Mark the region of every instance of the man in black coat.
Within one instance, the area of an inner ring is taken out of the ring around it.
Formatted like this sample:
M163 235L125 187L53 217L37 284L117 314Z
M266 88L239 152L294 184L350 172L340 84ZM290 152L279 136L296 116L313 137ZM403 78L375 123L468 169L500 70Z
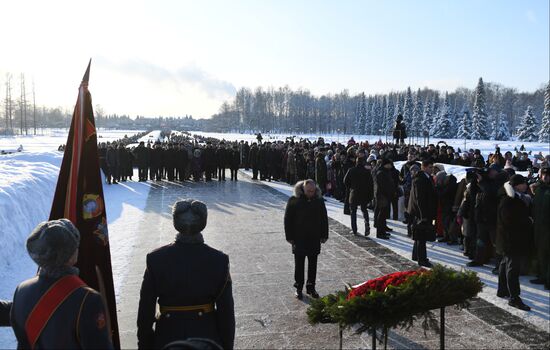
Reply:
M368 214L367 205L372 201L374 194L373 181L371 171L365 168L366 164L365 157L360 157L356 159L356 166L348 170L348 171L344 178L344 182L346 190L349 194L349 199L351 219L351 224L354 235L357 235L357 209L359 206L363 214L365 227L365 237L370 234L369 218Z
M521 175L517 174L511 177L509 182L504 184L504 188L506 195L501 200L498 207L497 218L496 244L497 252L502 255L499 268L499 275L497 297L510 297L509 305L525 311L529 311L530 307L524 304L520 296L520 286L519 282L520 264L521 259L528 255L531 241L529 238L533 232L533 226L530 216L530 197L525 194L528 188L527 179Z
M381 162L381 164L375 172L374 190L375 200L375 225L377 233L375 237L383 239L389 239L387 224L386 220L389 213L389 208L392 200L395 195L395 186L391 172L393 165L391 160L384 158Z
M237 181L237 175L241 160L240 152L239 151L238 146L234 146L232 150L229 151L229 164L231 176L231 180L233 181Z
M138 175L139 181L146 181L148 172L149 154L149 149L145 147L144 143L145 142L141 141L138 146L132 151L135 156L136 160L136 164L138 168Z
M10 312L12 304L12 302L10 301L4 300L0 300L0 327L9 327L10 325Z
M137 321L138 331L138 349L161 349L170 342L192 338L205 338L214 341L225 349L232 349L234 344L235 328L234 302L232 292L232 283L229 268L229 256L205 244L201 232L207 224L207 209L204 203L190 199L175 203L173 207L173 224L178 232L174 242L157 249L146 256L146 267L141 288ZM157 302L160 307L160 317L156 317Z
M189 162L188 152L184 144L182 142L176 152L177 161L176 165L177 167L177 171L178 179L182 182L186 180L186 173Z
M497 212L498 202L498 191L502 186L503 182L497 179L498 173L498 167L492 164L479 178L478 187L479 191L476 196L475 203L475 220L477 225L476 230L477 234L476 249L474 260L468 263L467 266L480 266L488 262L493 252L496 235Z
M175 172L177 161L177 151L175 147L172 143L168 143L168 147L164 153L165 165L167 176L168 181L174 181L175 177Z
M154 149L151 150L150 157L150 176L151 180L159 181L162 179L163 159L163 155L164 151L162 148L160 143L156 143Z
M284 224L286 240L292 245L292 249L295 259L295 280L296 296L299 300L303 298L302 290L304 283L304 271L305 259L307 256L308 262L308 276L306 284L306 292L314 298L318 298L319 296L315 288L317 265L317 259L321 249L321 243L325 243L328 238L328 219L327 212L320 188L318 188L313 180L309 179L297 183L294 188L294 194L288 199L284 217Z
M225 145L224 142L221 142L215 152L216 164L218 175L218 181L225 181L225 171L228 164L228 153L229 151L225 149Z
M248 160L248 164L252 169L253 175L252 179L257 181L258 175L258 146L254 142L250 148Z
M426 241L435 241L435 229L433 226L433 220L435 220L437 211L437 198L432 178L430 174L433 172L433 162L430 160L423 160L421 167L421 171L418 172L413 180L408 206L408 212L414 221L412 227L412 232L414 243L412 255L412 260L417 261L420 266L430 267L432 266L427 257L426 246Z
M206 147L202 150L201 154L201 158L203 169L205 173L205 181L211 181L213 175L216 171L215 150L210 142L207 142Z
M109 173L107 175L107 179L108 183L111 183L111 177L113 184L117 184L117 181L119 177L119 172L118 174L119 166L119 155L116 142L113 142L108 148L106 152L106 163L109 169Z

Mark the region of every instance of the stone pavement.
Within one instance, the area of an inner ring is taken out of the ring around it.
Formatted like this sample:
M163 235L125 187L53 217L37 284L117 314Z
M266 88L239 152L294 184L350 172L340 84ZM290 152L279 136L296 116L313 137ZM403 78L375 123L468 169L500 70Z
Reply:
M180 183L162 182L153 186L148 195L145 211L135 233L129 267L120 291L118 306L119 323L123 348L135 348L137 307L146 253L173 240L175 232L172 226L170 208L177 199L193 198L205 201L209 210L208 225L203 233L206 243L227 253L230 257L236 315L236 348L338 348L338 330L336 325L310 326L307 321L306 310L309 300L299 301L293 297L293 258L290 247L283 237L283 215L287 197L269 187L242 177L238 182ZM416 267L410 261L371 240L354 237L348 228L334 220L330 220L329 241L323 246L319 261L317 286L321 295L342 289L345 283L355 284L392 272ZM476 299L469 310L447 309L446 326L447 348L523 348L548 346L549 334L541 331L524 321L481 299ZM393 330L389 336L389 348L439 348L439 335L429 332L426 338L419 324L409 331ZM344 348L370 348L371 338L346 331L344 337Z

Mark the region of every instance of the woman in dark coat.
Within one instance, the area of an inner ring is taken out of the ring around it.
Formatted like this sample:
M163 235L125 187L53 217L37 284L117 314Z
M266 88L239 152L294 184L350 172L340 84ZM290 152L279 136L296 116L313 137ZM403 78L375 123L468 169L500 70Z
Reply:
M321 250L321 243L325 243L328 238L328 219L326 207L320 189L316 186L314 181L310 179L298 182L294 188L294 194L288 200L285 212L284 223L286 240L292 245L292 250L295 257L295 278L296 298L302 299L302 290L304 283L304 270L305 258L308 257L308 276L306 286L306 292L315 298L318 298L318 294L315 289L315 285L317 265L317 258Z

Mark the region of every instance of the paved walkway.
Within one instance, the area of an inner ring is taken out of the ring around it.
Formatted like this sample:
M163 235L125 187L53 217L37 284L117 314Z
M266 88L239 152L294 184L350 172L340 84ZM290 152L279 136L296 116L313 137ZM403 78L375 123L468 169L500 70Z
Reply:
M290 248L284 239L282 221L287 195L265 185L242 177L238 182L186 183L182 184L162 182L153 186L148 195L145 211L137 225L127 273L121 288L118 302L122 347L133 349L136 345L136 321L140 287L146 253L159 246L171 242L175 234L171 220L170 207L176 200L190 197L206 202L209 209L208 225L204 233L206 243L224 251L230 256L237 325L235 347L240 348L338 348L338 331L335 325L310 326L305 313L309 300L299 301L293 297L293 259ZM353 237L348 227L331 218L329 240L324 246L319 260L318 287L320 294L326 294L342 288L345 282L355 284L390 272L415 267L411 262L374 241ZM526 322L481 299L475 299L469 311L451 309L447 310L447 348L526 348L547 343L549 335ZM439 348L438 335L430 333L425 337L419 324L409 331L396 330L390 332L389 342L390 348ZM344 336L344 348L369 348L371 341L368 336L353 335L349 330Z

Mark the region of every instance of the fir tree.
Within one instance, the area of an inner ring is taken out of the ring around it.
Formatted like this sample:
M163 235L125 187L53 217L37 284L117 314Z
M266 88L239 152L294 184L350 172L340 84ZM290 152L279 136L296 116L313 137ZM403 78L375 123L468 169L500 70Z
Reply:
M431 99L427 98L426 103L424 109L421 134L423 136L425 131L426 132L430 132L431 127L432 123L432 106Z
M518 140L529 142L537 141L536 121L532 111L532 107L528 106L523 117L520 125L518 129Z
M380 128L383 136L385 134L387 117L387 105L388 107L387 99L386 95L383 95L381 104L380 108L381 114L380 118L381 120Z
M438 117L437 122L434 126L434 136L442 138L448 138L452 137L451 132L452 127L452 123L450 111L450 105L449 96L446 91L444 102L442 106Z
M461 114L462 116L459 123L457 135L456 137L460 139L469 139L471 136L471 130L470 113L467 104L465 103L462 109Z
M510 138L510 134L508 126L506 121L506 117L504 113L499 113L493 122L493 128L492 139L500 141L508 141Z
M422 130L423 115L424 109L420 91L420 89L418 89L413 110L413 119L410 132L412 133L411 136L421 137L422 135L421 128Z
M410 130L412 126L413 114L413 100L411 91L410 87L408 87L406 92L403 110L403 116L404 122L407 128L407 130Z
M367 116L366 106L367 102L366 101L366 97L364 93L360 93L360 98L358 110L358 120L357 129L358 133L363 135L366 134L366 130Z
M439 103L439 93L435 92L433 96L431 107L432 107L431 112L431 123L429 127L430 132L430 136L434 134L436 125L439 123L439 108L440 110Z
M392 96L391 94L389 99L388 97L387 109L386 114L385 129L386 135L393 127L393 125L395 113L395 104L393 100Z
M542 116L542 123L541 128L538 134L539 142L550 142L550 82L548 82L546 89L544 101L544 110Z
M474 111L472 117L472 128L471 139L488 139L488 129L486 109L485 102L485 91L483 81L480 77L478 84L476 88L475 94Z
M380 131L381 117L381 113L379 100L377 96L375 96L372 103L371 108L371 114L370 112L371 117L370 134L373 135L378 135Z

